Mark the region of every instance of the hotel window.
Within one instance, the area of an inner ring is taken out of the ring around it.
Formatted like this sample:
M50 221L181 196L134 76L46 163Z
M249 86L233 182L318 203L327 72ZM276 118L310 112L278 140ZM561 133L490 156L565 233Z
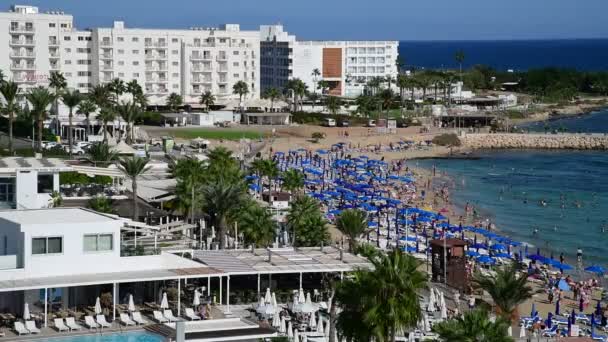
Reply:
M366 53L366 49L364 48L358 48L358 53L360 54L364 54Z
M59 26L62 28L68 28L68 24L67 23L63 23Z
M179 85L177 84L173 84L172 87L174 89L179 89Z
M37 178L37 193L45 193L49 194L52 193L53 189L53 175L51 174L39 174Z
M240 75L238 73L234 73L233 76L233 78L237 78L238 79Z
M118 61L118 65L120 66L124 66L124 61Z
M37 238L32 238L32 255L54 254L58 254L63 252L63 248L62 237L41 237Z
M177 50L172 50L172 54L174 55L178 55L179 53L179 51Z
M357 53L357 49L352 47L347 49L349 55L350 54L355 54Z
M377 51L376 50L374 47L371 47L367 49L367 53L372 54L373 54Z
M139 73L133 73L133 78L138 78L139 77Z
M71 72L67 72L63 75L66 77L72 77L72 73Z
M65 60L65 64L67 65L71 65L71 60Z
M70 41L71 39L72 38L68 36L64 36L64 41Z
M132 40L132 42L137 42L140 40L136 37L133 37Z
M139 50L132 50L132 53L135 54L139 54Z
M237 50L233 51L233 55L239 55L239 51L235 51Z
M124 42L124 37L117 37L117 41L120 42Z
M49 28L55 28L56 26L56 24L54 23L49 23Z
M180 41L176 38L172 38L172 43L177 43Z
M175 78L179 78L179 73L172 73L172 77Z
M83 242L85 252L94 252L113 251L113 234L92 234L90 235L84 235L84 244Z
M376 70L377 73L383 73L385 72L385 68L383 67L377 67Z
M365 64L366 60L365 57L359 57L358 59L358 63L361 64Z
M385 49L383 48L378 48L376 52L378 53L376 54L383 54L385 53Z
M124 50L122 49L118 49L117 53L118 51L118 54L124 54Z
M71 48L65 48L65 52L68 53L72 52L71 51Z
M239 62L233 62L233 66L236 67L240 66L239 65Z
M138 66L139 64L139 62L138 61L134 61L132 64L135 66Z

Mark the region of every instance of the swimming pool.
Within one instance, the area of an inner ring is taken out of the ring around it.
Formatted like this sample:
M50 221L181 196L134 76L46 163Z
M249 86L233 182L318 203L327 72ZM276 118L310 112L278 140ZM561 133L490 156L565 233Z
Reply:
M54 338L45 339L50 342L166 342L165 338L155 334L145 331L129 331L131 332L117 333L98 334L78 336L69 336Z

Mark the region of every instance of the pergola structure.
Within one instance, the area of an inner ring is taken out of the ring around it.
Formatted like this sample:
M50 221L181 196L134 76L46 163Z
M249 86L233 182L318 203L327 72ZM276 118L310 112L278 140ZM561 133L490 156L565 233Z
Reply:
M252 124L257 125L287 125L291 124L291 114L289 113L265 112L261 113L244 113L244 122L248 125Z

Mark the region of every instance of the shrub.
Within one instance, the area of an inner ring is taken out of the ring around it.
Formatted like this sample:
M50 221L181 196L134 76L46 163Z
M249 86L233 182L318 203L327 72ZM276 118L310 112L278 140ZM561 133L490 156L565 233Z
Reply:
M318 143L321 138L322 140L325 136L325 134L321 132L313 132L311 136L315 143Z
M457 135L453 133L450 133L446 134L442 134L434 137L432 141L432 143L440 146L460 146L461 142Z

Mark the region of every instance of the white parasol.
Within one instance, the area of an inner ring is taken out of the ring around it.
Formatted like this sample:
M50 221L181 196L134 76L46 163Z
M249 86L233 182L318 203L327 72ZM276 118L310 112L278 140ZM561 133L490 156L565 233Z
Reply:
M317 323L316 320L316 315L317 314L313 313L310 315L309 326L312 329L316 328Z
M132 295L130 293L128 303L128 311L130 312L132 312L136 311L135 308L134 300Z
M273 291L272 296L271 304L275 307L277 307L278 306L276 298L276 295Z
M304 292L302 288L300 288L298 295L298 302L301 303L305 303L305 297Z
M512 326L510 325L507 330L507 333L509 337L512 337L513 333L512 332Z
M321 318L320 317L317 326L317 333L321 335L324 335L324 332L323 319Z
M169 308L167 296L166 292L163 292L163 294L160 305L160 308L164 310Z
M267 288L266 291L264 298L264 302L266 303L270 303L272 302L272 298L270 290L270 288Z
M522 339L526 339L526 330L524 325L521 325L520 327L520 331L519 338Z
M280 325L279 332L284 333L286 333L286 325L285 316L282 316L280 321Z
M100 298L98 297L97 296L95 306L94 308L95 314L101 314L102 311L100 302Z
M279 328L281 324L281 322L278 314L275 314L274 316L273 314L272 327L277 328Z
M434 289L432 288L431 287L429 299L427 310L427 311L432 312L436 311L435 310L436 299Z
M265 313L266 307L266 305L264 301L264 297L260 297L259 302L256 308L256 312L261 313L259 314Z
M30 320L31 318L29 307L29 304L27 303L24 304L23 319L26 320Z
M294 329L293 334L293 338L294 342L299 342L299 331L296 329Z
M292 323L291 320L288 324L287 329L287 336L288 338L292 338L293 336L293 330Z
M304 303L301 307L301 311L304 313L312 313L316 311L316 306L312 303L310 293L309 291L306 296L306 299Z
M196 307L200 305L200 294L197 289L195 289L193 297L193 303L192 303L194 307Z
M444 300L441 300L440 306L441 318L445 320L446 319L448 318L447 311L447 307ZM442 296L441 298L443 298Z

